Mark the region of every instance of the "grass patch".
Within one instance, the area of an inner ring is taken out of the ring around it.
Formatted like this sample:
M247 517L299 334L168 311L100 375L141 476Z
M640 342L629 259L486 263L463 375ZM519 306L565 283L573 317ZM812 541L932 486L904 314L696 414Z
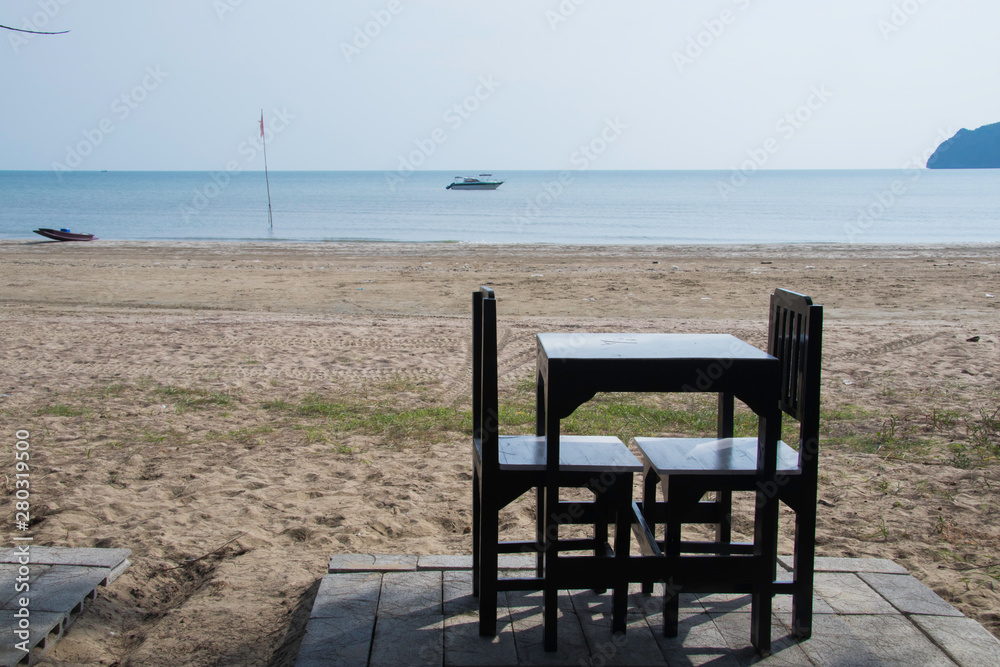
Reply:
M920 427L908 416L899 417L890 413L879 421L877 426L872 427L867 424L861 424L864 431L855 433L845 441L858 451L865 453L878 454L886 458L909 459L927 454L931 443L927 440L917 436Z
M86 408L82 407L73 406L65 404L51 404L53 405L44 406L38 409L37 414L41 416L76 417L88 414L90 410Z
M212 392L205 390L161 385L153 390L154 395L171 400L174 404L177 411L183 411L189 409L203 409L215 406L228 406L234 401L231 392Z
M129 388L125 383L112 383L103 388L102 395L106 398L119 397L125 394Z
M296 406L283 405L270 408L285 410L290 408L300 417L324 419L329 425L327 430L314 426L299 426L305 433L307 442L328 442L334 434L348 432L380 437L399 445L406 441L425 444L439 440L450 433L471 431L471 414L453 407L437 406L424 406L408 408L401 408L386 400L368 402L354 398L329 399L318 395L308 395Z
M327 427L305 424L292 427L304 432L307 442L335 442L338 434L354 433L382 438L394 445L428 444L472 432L472 416L470 411L447 406L427 405L412 407L401 407L386 399L367 401L360 397L329 397L314 394L304 397L297 405L281 401L271 401L264 404L265 409L290 413L305 419L321 419L327 422ZM626 442L634 436L714 436L717 427L716 404L714 400L696 399L665 405L655 397L635 394L603 394L583 405L562 422L561 431L568 434L600 434L616 436ZM536 424L535 404L525 385L516 400L501 404L499 417L501 433L534 433ZM745 407L737 406L734 428L736 437L755 437L757 433L757 417ZM797 441L798 423L786 415L783 425L786 440L793 444ZM856 416L857 409L847 408L834 415L833 420Z
M273 432L273 428L267 425L253 427L244 427L239 429L231 430L226 434L226 438L235 443L246 446L259 445L265 444L265 435Z
M986 408L979 408L979 418L966 423L968 438L972 446L976 448L992 454L1000 453L1000 407L991 411Z
M595 433L615 435L626 442L633 436L651 435L701 436L710 437L717 431L716 408L700 408L693 410L674 408L663 408L621 401L605 404L585 404L563 421L563 430L568 433L586 434ZM740 437L757 435L757 418L751 413L738 412L734 419L734 435Z

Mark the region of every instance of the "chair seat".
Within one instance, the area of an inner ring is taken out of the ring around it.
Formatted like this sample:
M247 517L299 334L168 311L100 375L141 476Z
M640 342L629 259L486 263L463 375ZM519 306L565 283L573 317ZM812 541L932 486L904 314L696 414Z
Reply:
M660 476L679 475L748 475L756 472L757 462L758 439L754 437L717 439L705 438L669 438L635 437L634 441L641 451L643 458ZM795 475L800 473L798 452L782 441L778 441L777 471L786 475Z
M590 436L560 435L560 470L567 472L606 472L610 470L625 473L640 473L644 467L620 439L612 436ZM544 472L546 465L546 442L544 436L517 435L499 437L499 466L501 470L535 471ZM477 438L475 442L477 455L481 458L481 441Z

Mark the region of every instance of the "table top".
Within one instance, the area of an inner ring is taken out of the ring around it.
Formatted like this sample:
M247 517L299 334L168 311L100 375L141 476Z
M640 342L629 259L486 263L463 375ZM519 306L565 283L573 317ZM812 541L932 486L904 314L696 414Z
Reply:
M771 408L769 404L778 393L779 368L776 358L730 334L588 333L541 333L537 335L538 351L537 366L541 393L538 402L539 416L546 406L551 417L564 418L599 392L730 392L760 414Z
M540 348L549 360L612 360L617 359L640 360L713 360L722 359L745 360L765 360L774 358L753 346L729 334L667 334L651 333L627 334L605 333L541 333L536 335Z

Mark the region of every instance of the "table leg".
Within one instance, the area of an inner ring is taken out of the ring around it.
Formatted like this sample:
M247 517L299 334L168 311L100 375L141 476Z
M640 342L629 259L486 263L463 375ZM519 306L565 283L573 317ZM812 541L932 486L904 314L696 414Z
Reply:
M719 509L720 520L716 527L716 542L726 544L732 543L732 492L727 490L716 491L716 503ZM717 437L721 439L734 437L735 402L733 392L719 392L719 399L717 425Z

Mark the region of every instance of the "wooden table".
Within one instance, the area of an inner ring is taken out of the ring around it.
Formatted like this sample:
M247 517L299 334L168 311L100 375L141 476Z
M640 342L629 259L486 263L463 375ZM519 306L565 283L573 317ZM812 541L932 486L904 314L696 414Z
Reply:
M781 419L779 404L779 366L776 358L731 335L723 334L643 334L543 333L537 335L537 435L546 436L547 456L547 480L543 497L543 533L546 538L543 560L545 608L544 621L546 650L554 650L556 641L556 596L562 582L573 580L566 572L569 559L558 556L558 513L550 510L559 506L559 488L555 481L560 454L559 445L560 421L599 392L730 392L760 416L759 444L760 488L773 481ZM759 492L755 523L755 534L755 556L775 561L777 530L777 499Z

